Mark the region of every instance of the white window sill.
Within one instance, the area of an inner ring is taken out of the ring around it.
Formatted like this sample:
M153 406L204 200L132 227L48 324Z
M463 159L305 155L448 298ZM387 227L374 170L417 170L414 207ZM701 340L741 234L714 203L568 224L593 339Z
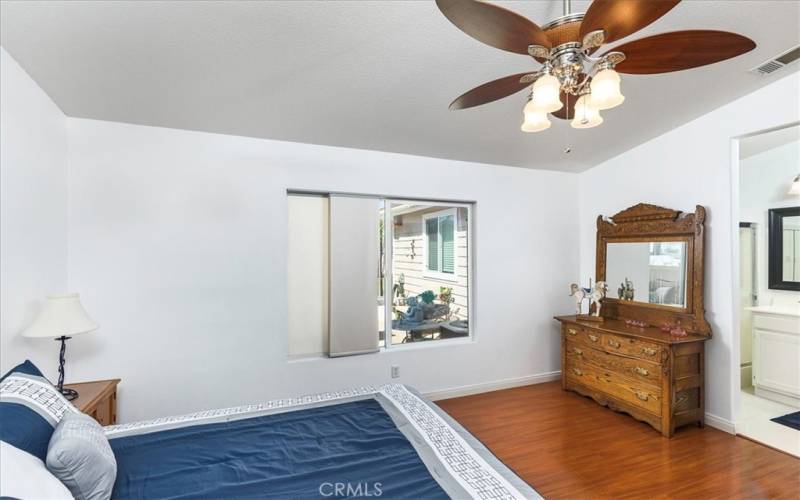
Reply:
M468 345L477 343L474 336L460 338L422 341L395 344L390 347L379 347L378 351L368 354L383 354L404 351L443 347L451 347L463 345ZM287 362L291 364L300 363L349 358L351 356L345 356L336 358L332 358L324 354L311 354L307 355L292 355L287 358Z
M405 350L410 350L439 347L448 347L472 344L476 343L476 342L473 336L459 338L421 341L397 344L393 344L390 348L384 347L380 348L380 353L384 353L395 352Z
M438 281L441 281L449 283L458 283L458 278L455 274L451 274L441 273L430 271L423 271L423 277L426 278Z

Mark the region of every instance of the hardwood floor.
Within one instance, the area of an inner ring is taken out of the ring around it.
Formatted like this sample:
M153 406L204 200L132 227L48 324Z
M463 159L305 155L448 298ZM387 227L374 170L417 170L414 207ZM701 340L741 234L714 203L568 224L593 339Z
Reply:
M800 460L742 438L735 437L715 429L690 426L680 428L672 439L666 439L647 425L599 406L590 399L561 390L560 382L547 383L446 400L437 401L438 405L457 420L485 444L506 464L547 499L570 498L691 498L695 500L714 498L800 498Z

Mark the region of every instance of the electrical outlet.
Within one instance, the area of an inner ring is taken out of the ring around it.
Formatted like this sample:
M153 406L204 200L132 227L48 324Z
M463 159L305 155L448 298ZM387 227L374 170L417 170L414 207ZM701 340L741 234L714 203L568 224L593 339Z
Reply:
M398 378L400 375L400 371L399 366L395 365L394 365L392 366L391 367L391 377L394 378Z

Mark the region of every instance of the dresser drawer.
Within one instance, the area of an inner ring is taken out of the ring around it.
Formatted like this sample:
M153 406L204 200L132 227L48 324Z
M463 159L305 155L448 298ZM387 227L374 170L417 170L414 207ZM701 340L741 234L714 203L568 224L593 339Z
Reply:
M613 353L617 353L642 359L655 363L661 363L662 357L662 346L656 343L644 341L631 337L622 336L606 333L604 333L601 340L602 348L607 351Z
M662 401L660 389L631 379L619 373L597 367L585 362L573 353L567 353L567 379L573 382L617 398L635 406L642 408L655 415L661 415L661 407Z
M580 343L584 345L600 348L602 337L600 332L578 326L579 325L566 324L563 328L567 341L571 341L576 343Z
M615 354L591 348L579 343L573 342L568 340L566 345L568 356L571 355L582 361L603 369L615 372L625 376L633 380L659 388L661 387L661 370L659 365L648 361L628 358Z

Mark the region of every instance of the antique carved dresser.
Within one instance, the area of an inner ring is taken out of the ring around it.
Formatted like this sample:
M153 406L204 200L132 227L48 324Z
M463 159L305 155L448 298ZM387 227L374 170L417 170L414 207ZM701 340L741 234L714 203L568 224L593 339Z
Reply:
M704 424L704 343L712 334L704 317L703 294L703 270L704 208L697 205L695 213L685 213L641 203L617 214L607 221L601 215L597 220L596 280L608 286L607 296L600 303L599 317L584 315L556 317L561 323L562 388L593 398L598 403L647 423L669 438L676 428L689 423Z

